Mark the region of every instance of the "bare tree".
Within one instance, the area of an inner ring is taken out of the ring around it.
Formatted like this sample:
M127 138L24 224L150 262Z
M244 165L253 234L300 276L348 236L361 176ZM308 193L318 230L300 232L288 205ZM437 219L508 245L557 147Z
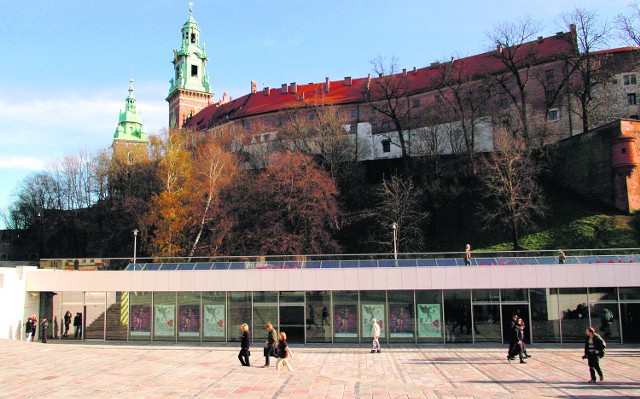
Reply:
M593 92L598 86L605 85L611 80L611 72L603 66L602 58L594 57L593 52L605 46L611 34L611 30L606 21L600 20L598 14L594 11L577 8L571 13L564 15L563 20L568 27L575 26L579 55L570 61L567 70L567 75L570 83L569 88L572 95L578 100L580 108L578 111L582 121L582 132L588 131L591 126L591 113L594 107L600 106Z
M543 214L545 209L543 202L542 191L538 183L540 168L533 158L530 149L522 137L515 137L505 129L497 129L494 133L494 151L485 158L483 168L484 173L479 176L484 188L485 200L480 203L479 214L487 228L496 224L511 230L514 251L520 249L519 236L522 228L532 224L534 216Z
M541 29L540 24L529 18L525 18L499 25L487 34L497 50L495 54L504 66L507 72L497 72L493 76L497 84L507 96L517 111L518 123L513 128L515 132L520 131L529 147L532 143L532 132L530 126L528 87L532 77L531 70L538 62L535 43L530 43L536 36Z
M616 24L619 31L619 35L622 40L633 46L640 46L640 4L637 0L629 4L630 11L628 15L619 14L616 18Z
M363 92L364 101L373 109L390 119L397 133L397 137L387 132L381 133L392 143L400 148L405 175L409 177L409 153L408 142L405 138L404 133L410 134L412 108L409 103L410 85L410 78L408 73L398 73L398 59L393 57L388 64L382 56L371 61L374 73L379 77L372 79L368 79Z

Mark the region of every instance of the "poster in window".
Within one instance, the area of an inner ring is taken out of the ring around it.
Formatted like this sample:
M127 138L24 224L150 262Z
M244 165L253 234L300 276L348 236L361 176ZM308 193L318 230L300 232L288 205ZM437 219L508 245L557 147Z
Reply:
M198 337L200 328L200 308L199 304L195 304L188 305L184 304L179 306L179 314L178 321L179 319L178 331L180 336L187 337Z
M418 324L418 337L425 338L437 338L442 337L441 308L441 304L417 304Z
M357 309L356 305L339 305L334 307L334 319L335 337L357 337Z
M413 327L411 311L411 305L402 306L398 305L396 306L391 306L390 311L389 328L391 337L413 337Z
M150 336L150 328L151 310L150 305L131 305L130 312L130 324L131 328L130 335L133 336Z
M385 328L386 323L384 315L384 304L362 304L362 337L372 337L372 320L375 319L381 330L380 334L381 338L385 336Z
M203 325L204 329L203 334L205 337L225 337L225 305L216 305L208 304L204 306L204 323Z
M175 305L167 305L157 304L154 308L154 332L155 336L162 337L170 337L175 335Z

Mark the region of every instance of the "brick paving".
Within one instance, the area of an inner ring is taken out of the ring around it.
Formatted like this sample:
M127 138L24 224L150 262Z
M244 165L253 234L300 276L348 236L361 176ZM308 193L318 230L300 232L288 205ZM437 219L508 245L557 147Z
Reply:
M371 354L365 346L293 346L295 372L284 370L276 371L274 358L271 368L263 369L262 349L259 345L252 348L252 368L241 367L238 361L236 345L97 343L62 342L51 340L49 344L17 342L2 340L0 346L0 398L311 398L524 398L547 397L574 398L640 397L640 346L620 346L608 349L602 364L606 381L588 385L589 373L578 346L530 346L529 351L533 356L526 364L506 363L506 346L395 346L384 349L381 354Z

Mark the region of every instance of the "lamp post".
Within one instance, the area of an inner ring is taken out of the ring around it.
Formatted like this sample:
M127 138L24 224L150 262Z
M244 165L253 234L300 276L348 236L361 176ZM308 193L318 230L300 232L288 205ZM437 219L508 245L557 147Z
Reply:
M135 268L137 257L137 235L139 231L136 229L133 230L134 239L134 243L133 260L134 268Z
M398 227L397 223L394 222L392 225L393 232L393 236L394 254L395 266L397 266L398 253L397 250L397 231Z

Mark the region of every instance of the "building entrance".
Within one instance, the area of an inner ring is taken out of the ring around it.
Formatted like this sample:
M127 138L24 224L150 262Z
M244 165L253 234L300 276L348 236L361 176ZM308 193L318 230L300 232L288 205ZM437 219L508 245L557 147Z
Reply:
M281 304L280 309L280 332L285 332L287 336L287 341L290 343L305 343L305 328L304 305L293 305L287 304L285 305Z
M531 327L529 321L529 306L526 304L502 304L502 313L503 327L502 331L503 339L503 343L509 343L510 339L510 334L512 334L511 324L513 315L518 315L518 317L523 319L525 325L524 336L525 343L531 343Z

